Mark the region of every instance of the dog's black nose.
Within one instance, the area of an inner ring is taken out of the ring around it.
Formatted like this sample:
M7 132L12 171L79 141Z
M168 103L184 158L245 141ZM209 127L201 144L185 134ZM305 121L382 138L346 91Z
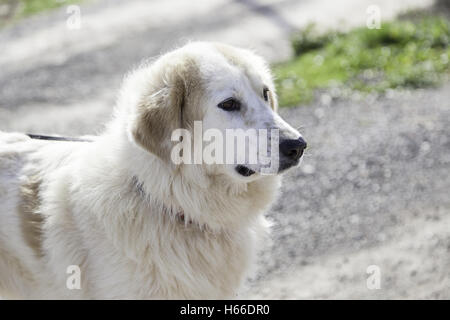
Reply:
M307 147L307 143L304 139L300 137L299 139L290 139L282 141L279 146L280 152L285 156L291 160L294 161L298 160L303 154L304 149Z

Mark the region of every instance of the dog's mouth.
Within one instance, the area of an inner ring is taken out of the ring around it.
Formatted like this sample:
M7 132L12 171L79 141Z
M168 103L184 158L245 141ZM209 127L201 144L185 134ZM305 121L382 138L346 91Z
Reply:
M242 165L239 165L235 167L235 170L241 175L245 177L248 177L256 173L254 170L252 170L249 168Z

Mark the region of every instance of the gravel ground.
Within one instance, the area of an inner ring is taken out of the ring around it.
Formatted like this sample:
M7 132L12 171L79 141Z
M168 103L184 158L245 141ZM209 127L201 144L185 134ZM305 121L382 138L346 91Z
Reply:
M302 167L286 176L280 198L268 215L274 221L273 242L261 253L260 273L241 297L248 298L382 298L450 298L450 201L449 197L450 139L448 127L450 120L450 83L439 88L407 92L391 92L385 97L334 98L336 91L319 93L316 102L308 106L280 110L281 114L293 124L299 126L310 145ZM69 32L65 27L66 14L64 10L26 20L15 26L0 31L0 129L7 131L23 131L39 133L90 134L98 131L111 111L117 89L124 73L143 58L153 56L189 39L216 40L253 47L273 62L289 56L289 30L316 20L323 26L351 25L365 23L365 10L369 4L379 4L383 17L389 17L406 8L405 3L415 7L429 5L429 0L392 1L349 0L333 6L331 1L253 0L225 2L221 0L188 2L177 1L103 0L82 6L83 29ZM378 290L368 290L366 268L371 265L379 266L382 287Z
M68 30L66 22L69 16L64 8L51 13L29 19L0 31L0 108L36 107L45 112L48 106L80 105L80 101L96 104L104 104L103 95L114 101L111 93L119 87L123 74L142 60L154 56L192 40L202 40L219 41L255 49L270 61L286 59L291 55L290 32L315 20L322 28L337 27L341 30L356 25L365 24L367 17L366 9L370 5L378 5L383 19L388 19L407 9L428 6L433 0L343 0L339 2L327 0L301 1L295 0L200 0L193 1L176 0L101 0L88 2L81 7L81 30ZM92 129L91 125L78 130Z
M448 195L450 187L450 83L440 88L407 92L391 92L384 98L371 97L330 101L327 93L317 103L309 106L281 110L281 114L293 124L301 126L309 147L301 168L288 174L285 179L281 197L268 216L274 221L273 242L269 250L263 251L260 276L253 284L246 296L252 298L429 298L450 298L450 199ZM381 274L381 290L367 290L367 268L370 264L378 266Z

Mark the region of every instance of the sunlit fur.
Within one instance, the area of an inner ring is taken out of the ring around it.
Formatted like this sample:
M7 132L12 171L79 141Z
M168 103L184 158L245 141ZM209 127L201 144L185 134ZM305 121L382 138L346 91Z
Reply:
M128 75L121 91L113 118L102 135L90 137L94 142L57 142L33 140L22 134L0 132L0 296L5 298L118 299L234 298L253 265L258 243L266 234L268 226L263 214L275 199L280 180L279 176L264 176L257 173L249 178L240 177L229 165L174 165L167 156L171 146L170 129L180 126L191 129L192 121L202 120L205 128L275 127L299 134L277 116L275 91L268 68L262 59L249 51L212 43L191 43L142 66ZM230 94L239 95L248 106L248 112L240 118L229 115L215 106ZM69 265L78 265L81 270L81 289L70 290L65 286L69 275L66 271ZM273 96L269 104L261 98L263 85L268 86Z

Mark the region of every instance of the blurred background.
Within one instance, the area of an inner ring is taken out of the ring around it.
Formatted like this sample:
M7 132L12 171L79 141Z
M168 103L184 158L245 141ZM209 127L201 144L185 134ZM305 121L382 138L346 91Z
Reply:
M0 0L0 130L63 135L94 134L100 132L110 115L124 74L145 59L154 57L192 40L211 40L254 49L272 64L281 106L280 114L303 133L309 145L302 167L287 174L280 198L267 215L273 222L272 242L261 251L259 272L248 284L241 298L262 299L398 299L403 298L450 299L450 78L450 1L446 0L232 0L126 0Z

